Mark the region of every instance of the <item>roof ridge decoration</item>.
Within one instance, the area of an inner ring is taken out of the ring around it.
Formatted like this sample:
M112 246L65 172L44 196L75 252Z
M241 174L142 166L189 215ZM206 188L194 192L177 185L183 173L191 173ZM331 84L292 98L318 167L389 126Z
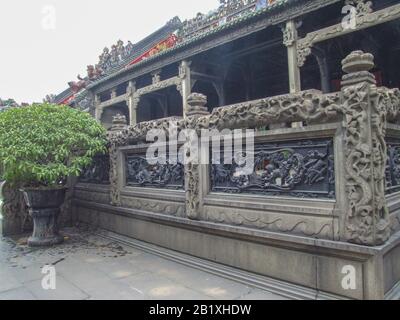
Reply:
M184 21L181 29L178 35L179 39L179 42L184 42L203 33L219 27L225 24L249 14L266 8L266 7L274 5L275 3L284 1L286 0L220 0L220 5L218 9L209 12L208 14L198 13L195 18Z
M125 46L123 41L119 40L117 44L112 46L111 50L106 47L99 59L98 65L89 65L87 71L88 75L84 78L78 76L79 81L69 83L70 93L61 103L68 104L73 101L75 94L85 89L92 84L120 71L131 68L134 64L139 64L145 60L169 51L183 44L191 41L197 37L203 35L251 15L265 11L290 0L220 0L220 5L217 9L206 14L199 13L195 18L186 21L182 23L179 17L175 17L168 22L163 28L169 28L171 29L168 35L144 52L143 50L146 46L143 42L150 36L141 41L136 44L129 43ZM135 52L143 51L140 56L135 56Z

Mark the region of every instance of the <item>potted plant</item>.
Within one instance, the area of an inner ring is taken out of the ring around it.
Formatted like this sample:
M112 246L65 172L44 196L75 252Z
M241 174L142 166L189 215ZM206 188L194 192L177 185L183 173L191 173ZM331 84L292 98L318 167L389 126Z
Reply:
M0 113L0 180L4 180L14 187L22 191L34 223L33 233L27 242L31 246L46 246L61 243L64 239L58 234L57 219L65 197L67 178L71 176L79 176L84 168L91 164L93 157L97 154L105 152L106 148L105 129L94 119L88 114L68 107L45 103L22 107L12 108Z

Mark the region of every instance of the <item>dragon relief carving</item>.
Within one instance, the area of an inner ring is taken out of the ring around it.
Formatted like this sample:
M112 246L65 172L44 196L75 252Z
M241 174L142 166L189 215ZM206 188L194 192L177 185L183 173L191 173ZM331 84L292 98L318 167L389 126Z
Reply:
M355 7L357 11L357 16L361 17L369 14L373 12L373 7L372 9L373 4L372 1L360 0L346 0L344 4L349 5Z
M230 106L214 109L210 117L204 117L199 119L199 126L221 130L225 128L235 129L242 128L254 128L261 127L275 123L294 122L304 122L308 123L333 121L338 119L338 107L340 103L340 97L338 94L324 95L319 91L315 90L310 90L294 94L286 95L264 99L242 103Z
M159 163L152 165L149 164L145 156L130 155L126 157L127 177L127 185L131 186L158 187L178 190L184 188L184 174L183 165L179 163L175 164L169 164L171 163L163 164Z
M199 167L198 163L190 162L186 166L185 171L186 181L186 202L187 216L191 219L199 219L200 195L200 184Z
M244 193L270 195L280 196L285 195L294 195L299 198L335 198L333 149L331 140L314 140L312 141L306 141L281 144L281 143L269 145L260 144L256 146L256 150L254 154L254 169L251 174L241 175L236 174L242 170L237 164L212 164L212 190L217 192L236 193Z
M185 217L185 208L184 204L175 204L173 205L169 203L165 203L161 201L155 200L157 201L152 201L148 199L144 200L139 198L126 197L122 197L121 201L124 206L133 209L162 214L170 216L181 217L181 218Z
M389 220L389 214L385 199L385 174L387 159L387 149L385 140L386 130L386 120L387 110L381 102L375 87L367 83L361 83L343 89L344 101L343 106L345 134L346 180L348 203L348 211L346 217L346 238L351 242L368 245L375 245L384 243L390 235Z
M206 213L208 221L251 228L254 228L276 232L291 233L316 238L332 239L337 238L334 229L334 224L332 220L318 219L316 222L315 218L300 217L296 219L287 219L283 216L274 214L270 215L266 215L264 212L247 214L244 212L232 212L222 209L218 210L212 209L206 209Z

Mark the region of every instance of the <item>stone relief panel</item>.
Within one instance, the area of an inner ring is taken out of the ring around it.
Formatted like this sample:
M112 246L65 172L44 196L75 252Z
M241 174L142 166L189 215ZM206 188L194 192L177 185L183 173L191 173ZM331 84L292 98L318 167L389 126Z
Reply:
M168 163L164 164L159 163L153 164L149 164L146 155L126 155L126 185L133 187L160 188L166 189L183 190L184 188L184 166L181 164L172 164Z
M400 191L400 140L396 139L387 139L388 159L386 170L386 194L392 194Z
M290 196L298 198L318 198L335 199L335 182L334 165L333 142L331 138L326 140L295 141L288 143L279 143L260 144L256 145L254 155L254 171L249 175L243 175L240 167L232 161L233 164L223 164L224 157L223 150L220 155L221 164L213 164L211 167L211 184L213 192L256 194L275 196Z
M261 211L254 211L231 208L225 208L205 206L207 220L211 222L251 228L262 230L266 230L274 232L291 233L303 236L324 239L329 239L334 240L338 238L338 229L336 220L331 217L320 218L303 215L288 215L277 213L273 213Z
M87 183L102 184L106 185L110 183L110 158L108 154L106 155L96 156L93 161L91 165L84 171L79 179L79 182Z
M95 191L89 190L84 190L78 187L74 190L76 190L74 197L79 200L88 201L99 203L108 204L110 203L110 196L109 191L104 193L104 192Z
M184 218L186 216L185 209L185 203L166 202L158 200L154 200L134 197L129 196L121 196L121 204L125 207L140 210L146 211L151 213L155 213Z

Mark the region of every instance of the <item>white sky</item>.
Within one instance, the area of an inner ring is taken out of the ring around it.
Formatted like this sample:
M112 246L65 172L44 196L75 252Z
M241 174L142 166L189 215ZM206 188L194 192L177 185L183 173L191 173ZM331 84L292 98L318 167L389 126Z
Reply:
M199 11L205 13L219 7L219 0L108 0L0 0L0 99L14 98L18 102L41 102L45 95L50 93L57 94L67 88L67 82L76 80L77 74L86 75L86 65L98 63L98 57L105 46L109 47L120 39L125 41L130 40L135 43L155 31L176 15L183 20L194 17Z

